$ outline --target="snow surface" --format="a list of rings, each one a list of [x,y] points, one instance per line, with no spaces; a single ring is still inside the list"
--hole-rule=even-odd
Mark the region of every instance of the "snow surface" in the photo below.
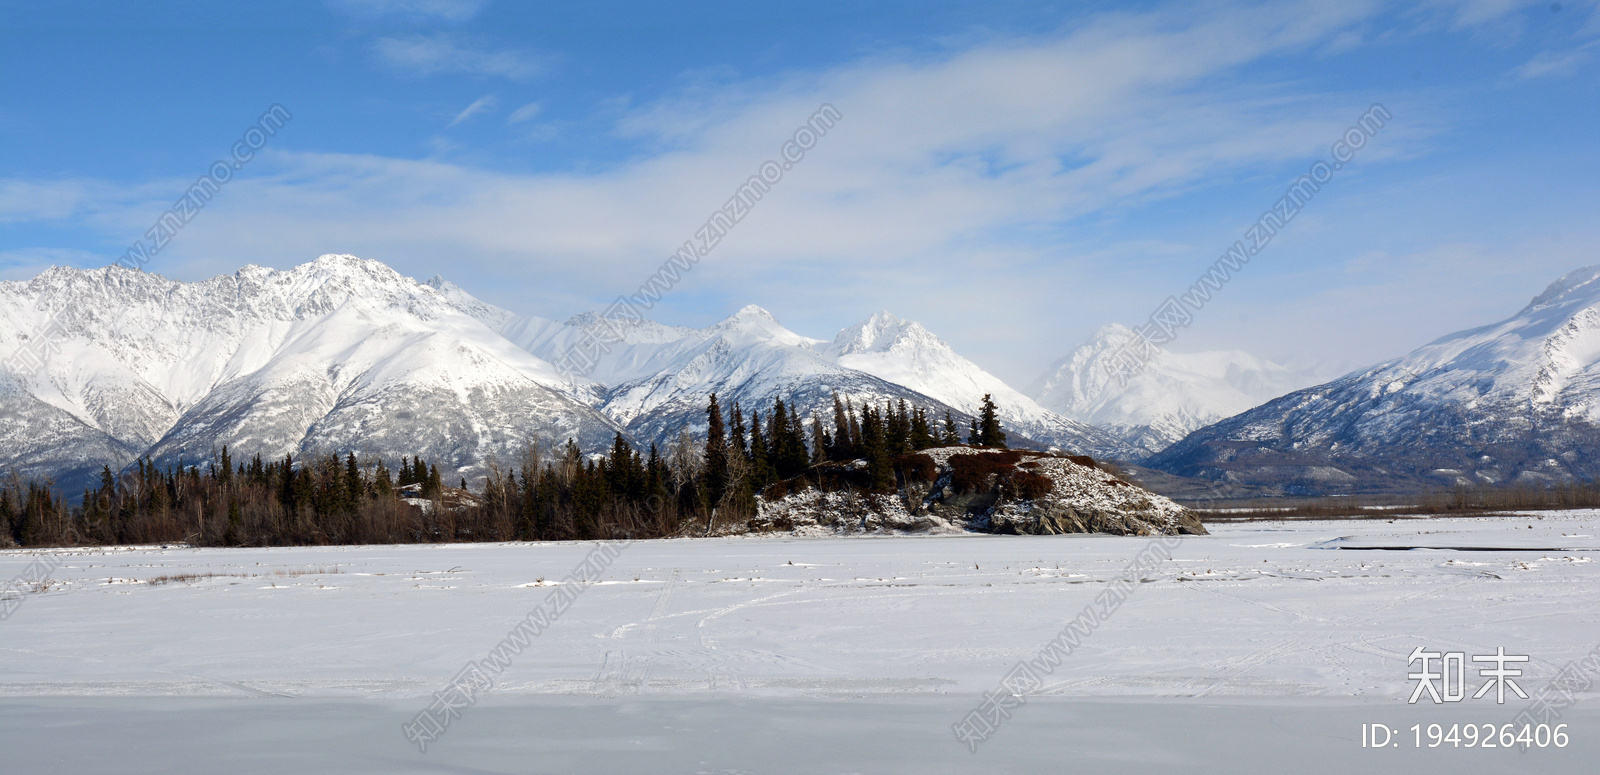
[[[1020,659],[1029,659],[1097,595],[1151,539],[1080,535],[1037,537],[975,535],[834,539],[755,537],[650,541],[633,544],[502,677],[480,707],[469,709],[425,755],[408,746],[398,728],[469,660],[480,657],[532,608],[594,545],[577,543],[231,549],[142,548],[56,550],[66,563],[0,627],[0,719],[8,771],[216,771],[220,760],[233,770],[449,771],[886,771],[1245,771],[1589,771],[1600,734],[1595,687],[1567,711],[1575,746],[1562,752],[1363,751],[1359,745],[1361,723],[1504,722],[1521,707],[1484,700],[1445,707],[1407,705],[1407,655],[1414,647],[1531,655],[1522,685],[1531,691],[1594,647],[1600,622],[1600,511],[1576,511],[1475,518],[1213,524],[1211,536],[1183,537],[1171,561],[1157,567],[974,757],[948,729]],[[0,552],[0,575],[13,578],[39,551]],[[202,577],[151,585],[149,579],[181,574]]]

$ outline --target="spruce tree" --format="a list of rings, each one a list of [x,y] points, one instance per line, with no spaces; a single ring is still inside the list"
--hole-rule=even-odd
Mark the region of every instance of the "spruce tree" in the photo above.
[[[924,408],[918,407],[913,410],[910,425],[908,444],[912,450],[921,450],[934,446],[934,442]]]
[[[344,486],[346,493],[345,509],[353,513],[359,504],[365,499],[366,489],[364,481],[354,455],[351,451],[347,456],[345,465]]]
[[[775,481],[775,473],[773,468],[771,450],[762,430],[759,412],[752,412],[750,433],[751,437],[750,447],[751,477],[754,488],[758,491]]]
[[[1006,435],[1001,428],[997,415],[997,409],[989,394],[985,394],[982,401],[979,424],[979,444],[986,447],[1006,448]]]
[[[733,421],[730,440],[731,444],[730,455],[735,454],[748,460],[749,456],[746,440],[746,428],[741,408],[736,400],[733,410]]]
[[[705,469],[704,479],[708,501],[712,505],[718,504],[725,493],[728,480],[728,469],[726,432],[716,394],[712,393],[707,410],[708,420],[708,432],[704,451]]]
[[[785,407],[780,397],[775,402],[772,422],[769,431],[774,451],[773,462],[778,479],[786,479],[797,475],[809,467],[810,456],[808,452],[803,423],[797,407]]]
[[[887,444],[885,424],[872,407],[868,405],[863,407],[861,422],[862,446],[872,490],[878,492],[886,492],[894,489],[894,477],[891,461],[891,457]]]
[[[380,458],[377,464],[374,476],[374,489],[377,496],[381,499],[388,499],[393,493],[394,484],[391,479],[390,472]]]
[[[813,466],[828,460],[828,448],[831,442],[824,430],[819,416],[813,411],[812,420],[812,449],[810,462]]]
[[[297,507],[292,454],[286,456],[282,464],[283,474],[280,493],[280,501],[285,510],[291,514],[295,512]]]
[[[834,430],[832,438],[833,444],[829,454],[830,459],[845,461],[854,459],[854,451],[851,447],[848,415],[839,395],[834,392],[833,397],[834,419]]]
[[[947,409],[944,419],[942,433],[939,440],[940,444],[944,446],[954,446],[959,444],[960,440],[957,426],[950,411]]]
[[[243,537],[242,516],[239,501],[235,498],[230,498],[228,512],[227,525],[224,536],[224,543],[229,546],[237,546],[242,543]]]
[[[851,459],[861,459],[864,455],[861,432],[861,423],[850,401],[847,398],[847,412],[849,416],[849,444],[851,451]]]
[[[909,440],[910,426],[907,408],[903,399],[899,399],[894,405],[886,405],[886,441],[888,449],[891,454],[899,454],[909,449]]]

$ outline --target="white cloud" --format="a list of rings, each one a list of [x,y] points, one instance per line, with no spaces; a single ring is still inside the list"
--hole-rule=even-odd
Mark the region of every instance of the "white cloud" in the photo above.
[[[491,94],[479,98],[465,108],[448,124],[447,128],[456,126],[471,117],[481,112],[493,110],[497,103],[496,97]]]
[[[538,115],[542,107],[536,102],[531,102],[518,108],[507,117],[506,124],[510,125],[519,123],[530,120]]]
[[[79,180],[49,181],[32,181],[7,179],[0,181],[0,223],[58,220],[73,216],[91,197],[91,189],[96,187],[93,183]],[[101,197],[108,193],[103,185],[98,193]]]
[[[1080,319],[1137,321],[1154,301],[1148,276],[1105,262],[1135,258],[1177,284],[1192,278],[1199,264],[1167,277],[1182,256],[1132,247],[1108,257],[1078,242],[1072,228],[1083,217],[1110,213],[1317,159],[1373,98],[1290,93],[1298,86],[1242,85],[1236,70],[1267,58],[1327,46],[1374,13],[1366,4],[1289,4],[1141,15],[1107,14],[1059,37],[990,42],[929,61],[868,60],[830,70],[708,90],[626,111],[616,130],[660,151],[593,172],[516,174],[437,161],[275,150],[262,156],[162,257],[179,274],[221,273],[248,262],[285,267],[326,252],[356,252],[422,277],[441,272],[489,299],[523,311],[562,316],[629,292],[733,194],[822,102],[835,104],[845,117],[747,216],[656,313],[702,324],[708,307],[758,302],[813,336],[884,306],[922,320],[982,361],[1047,362],[1078,341],[1060,329]],[[449,39],[428,39],[406,49],[417,71],[467,70]],[[1362,162],[1405,144],[1411,115],[1400,115]],[[1006,310],[1005,320],[974,324],[976,310]],[[1032,374],[1000,368],[1004,376],[1024,383]]]
[[[1591,41],[1580,46],[1562,51],[1543,51],[1513,71],[1514,75],[1522,79],[1531,79],[1540,77],[1571,74],[1581,65],[1590,59],[1600,41]]]
[[[374,42],[373,49],[380,61],[397,70],[422,75],[431,75],[441,73],[464,73],[520,80],[533,78],[546,70],[546,61],[526,53],[507,49],[490,50],[460,41],[454,36],[441,34],[428,36],[410,36],[402,38],[380,38]]]

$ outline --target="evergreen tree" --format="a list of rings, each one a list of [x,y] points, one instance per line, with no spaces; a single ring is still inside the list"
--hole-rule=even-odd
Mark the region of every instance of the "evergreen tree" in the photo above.
[[[861,443],[863,454],[867,462],[867,471],[873,491],[884,492],[892,490],[895,485],[890,453],[887,444],[885,424],[876,411],[869,404],[862,408],[861,427]]]
[[[934,446],[934,441],[925,409],[921,407],[917,407],[912,414],[908,444],[912,450],[922,450]]]
[[[899,399],[894,405],[886,405],[886,446],[891,454],[899,454],[909,450],[909,440],[910,426],[907,408],[903,399]]]
[[[847,399],[846,407],[849,418],[849,444],[851,451],[851,460],[863,458],[865,451],[863,447],[860,421],[851,402]]]
[[[619,432],[615,435],[609,458],[609,466],[607,470],[607,482],[613,498],[625,498],[643,489],[642,475],[637,454]]]
[[[237,498],[230,498],[228,510],[227,525],[224,536],[224,543],[230,546],[236,546],[242,543],[243,537],[242,512]]]
[[[812,450],[810,462],[813,466],[828,460],[828,449],[831,445],[831,441],[824,430],[819,416],[813,411],[812,420]]]
[[[773,464],[778,479],[787,479],[797,475],[809,467],[810,456],[807,450],[803,424],[798,411],[791,411],[777,398],[768,432],[772,440]]]
[[[759,412],[752,412],[750,419],[751,423],[751,442],[750,446],[751,478],[754,489],[759,491],[776,480],[770,446],[763,435]]]
[[[749,456],[746,440],[746,428],[741,408],[736,400],[733,410],[733,421],[730,438],[731,446],[729,454],[738,456],[748,460]]]
[[[358,505],[365,499],[366,489],[364,481],[354,455],[351,451],[347,456],[345,464],[344,483],[346,500],[345,505],[347,511],[354,513]]]
[[[715,392],[710,397],[707,410],[708,418],[708,430],[704,453],[705,466],[704,483],[708,502],[713,505],[719,503],[725,493],[728,481],[728,467],[726,434],[720,409]]]
[[[976,446],[980,444],[980,435],[976,418],[969,420],[969,429],[967,437],[967,444]]]
[[[442,496],[443,492],[442,480],[436,464],[429,466],[424,493],[424,497],[433,498]]]
[[[851,446],[850,431],[850,421],[843,403],[838,394],[834,392],[833,397],[834,419],[833,445],[829,453],[829,457],[834,460],[848,461],[855,458],[854,451]]]
[[[287,455],[282,463],[283,477],[280,494],[280,501],[284,509],[292,515],[297,509],[296,494],[293,471],[293,462],[292,455]]]
[[[982,401],[979,424],[979,444],[986,447],[1006,448],[1007,435],[1003,432],[997,417],[996,407],[989,394],[985,394]]]
[[[951,446],[958,445],[960,441],[957,425],[953,419],[951,412],[947,409],[944,420],[942,432],[939,441],[942,446]]]
[[[378,498],[386,500],[392,496],[394,485],[389,471],[380,458],[377,463],[374,478],[374,487],[375,493]]]

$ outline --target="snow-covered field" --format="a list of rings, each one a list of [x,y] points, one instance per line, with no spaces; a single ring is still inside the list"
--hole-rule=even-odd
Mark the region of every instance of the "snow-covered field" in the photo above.
[[[1412,723],[1508,723],[1525,704],[1518,700],[1408,705],[1412,649],[1529,655],[1520,684],[1531,694],[1600,641],[1600,511],[1475,518],[1214,524],[1211,536],[1183,537],[1171,561],[1149,570],[1127,599],[972,755],[950,730],[1018,660],[1031,659],[1153,540],[1133,537],[960,535],[825,539],[770,537],[652,541],[633,544],[422,754],[400,730],[470,660],[481,659],[595,547],[590,543],[246,549],[159,548],[61,550],[62,565],[0,625],[0,772],[745,772],[1192,771],[1425,772],[1588,772],[1600,749],[1600,698],[1592,687],[1561,713],[1573,742],[1563,750],[1411,749]],[[1383,723],[1404,731],[1401,749],[1362,749],[1361,724]],[[0,578],[21,574],[36,552],[0,552]]]

